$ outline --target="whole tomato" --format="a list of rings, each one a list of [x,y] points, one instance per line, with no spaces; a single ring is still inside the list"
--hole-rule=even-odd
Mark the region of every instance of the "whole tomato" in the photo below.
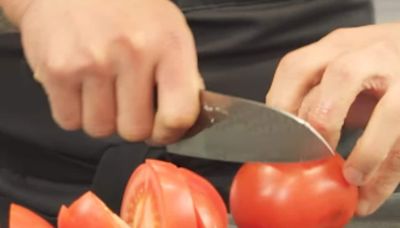
[[[342,168],[344,161],[338,154],[330,158],[323,160],[294,163],[250,163],[243,165],[236,175],[231,189],[230,200],[231,211],[235,221],[239,228],[287,228],[291,227],[302,228],[337,228],[344,227],[352,217],[355,211],[358,199],[358,190],[355,186],[351,186],[344,178],[342,174]]]

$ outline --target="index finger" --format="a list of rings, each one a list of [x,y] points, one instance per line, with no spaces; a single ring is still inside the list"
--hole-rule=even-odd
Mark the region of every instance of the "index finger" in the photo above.
[[[156,71],[156,78],[158,97],[157,110],[152,134],[150,142],[154,144],[164,144],[172,142],[176,140],[184,134],[185,131],[193,125],[200,111],[200,91],[203,87],[202,80],[198,71],[196,53],[193,40],[189,32],[181,37],[179,41],[175,46],[170,48],[162,55]]]
[[[378,55],[376,49],[381,47],[378,45],[360,49],[350,53],[343,55],[339,57],[327,67],[320,84],[320,96],[317,101],[313,104],[307,116],[307,120],[322,134],[324,135],[332,146],[335,146],[339,138],[340,132],[350,108],[359,94],[363,91],[371,91],[378,97],[385,93],[392,79],[391,75],[396,75],[400,71],[390,55]]]
[[[266,103],[271,106],[297,115],[298,110],[304,98],[311,89],[320,82],[324,70],[330,61],[339,53],[338,49],[333,49],[321,42],[317,42],[292,52],[283,57],[278,66],[270,89],[266,97]]]

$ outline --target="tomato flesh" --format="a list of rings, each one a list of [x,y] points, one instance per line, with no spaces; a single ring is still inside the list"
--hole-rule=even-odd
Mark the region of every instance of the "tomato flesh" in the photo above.
[[[92,228],[128,228],[129,226],[109,209],[107,207],[96,195],[89,191],[72,203],[72,204],[68,209],[66,206],[62,206],[59,213],[58,218],[58,228],[75,228],[79,227]]]
[[[288,227],[309,228],[339,228],[345,226],[353,216],[357,204],[358,192],[356,187],[352,186],[346,182],[342,174],[343,159],[337,155],[326,160],[296,163],[279,164],[257,163],[249,163],[242,166],[235,177],[231,190],[230,199],[231,211],[235,221],[240,228],[259,228],[263,227],[274,228]]]
[[[151,192],[147,192],[142,189],[137,192],[136,201],[130,205],[131,209],[132,216],[130,216],[129,222],[132,228],[148,227],[157,228],[162,226],[158,221],[160,221],[159,214],[157,214],[156,206],[154,196]]]
[[[10,207],[9,228],[24,228],[28,227],[33,228],[49,228],[54,227],[51,225],[44,219],[32,211],[22,206],[12,203]]]
[[[148,159],[134,171],[129,180],[124,195],[121,210],[121,218],[134,227],[163,227],[167,228],[172,227],[195,227],[196,220],[193,203],[191,197],[189,188],[183,177],[177,174],[177,167],[169,163],[150,159]]]
[[[153,170],[142,164],[133,173],[127,185],[126,189],[131,189],[125,191],[123,200],[121,208],[121,216],[123,220],[130,224],[133,228],[145,226],[150,226],[156,228],[160,227],[162,225],[159,222],[163,216],[160,210],[161,206],[160,205],[160,186],[157,185],[157,181],[155,178],[155,174]],[[144,216],[147,219],[143,219]]]

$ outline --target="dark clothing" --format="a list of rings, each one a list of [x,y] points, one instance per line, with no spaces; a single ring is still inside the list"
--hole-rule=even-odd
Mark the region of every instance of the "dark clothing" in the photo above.
[[[133,169],[147,157],[163,159],[194,170],[212,181],[227,201],[231,179],[240,164],[223,163],[172,155],[165,152],[164,148],[148,148],[144,143],[127,143],[116,137],[98,140],[92,139],[81,132],[65,132],[58,128],[51,118],[46,96],[40,86],[33,79],[20,47],[18,34],[7,34],[0,37],[0,143],[0,196],[34,209],[53,221],[61,204],[67,204],[85,191],[92,189],[113,209],[118,212],[124,185]],[[208,89],[264,102],[264,97],[270,85],[278,60],[287,52],[315,41],[337,28],[363,25],[373,23],[372,5],[369,0],[175,0],[185,14],[195,36],[198,51],[200,68]]]

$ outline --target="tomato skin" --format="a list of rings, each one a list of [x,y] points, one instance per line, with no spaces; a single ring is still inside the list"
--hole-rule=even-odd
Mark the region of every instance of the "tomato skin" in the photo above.
[[[106,206],[96,195],[89,191],[73,202],[69,208],[62,206],[59,212],[58,219],[58,228],[78,228],[80,227],[85,228],[129,228],[129,226],[124,222],[109,209]]]
[[[338,154],[326,160],[296,163],[250,163],[243,165],[236,175],[231,189],[230,200],[231,211],[235,221],[239,228],[284,228],[288,227],[307,228],[338,228],[343,227],[347,224],[354,214],[357,205],[358,197],[358,188],[347,183],[342,174],[343,160]]]
[[[205,179],[199,175],[189,170],[184,168],[179,168],[180,172],[185,178],[189,185],[191,192],[192,197],[195,207],[196,214],[198,222],[197,228],[223,228],[228,227],[227,210],[225,204],[216,189]]]
[[[152,159],[147,159],[146,164],[157,173],[157,178],[161,186],[162,192],[162,196],[163,212],[164,216],[163,221],[159,221],[165,225],[161,227],[196,227],[196,216],[194,210],[194,205],[190,191],[189,186],[184,177],[180,175],[179,171],[177,167],[171,163],[161,161]]]
[[[32,211],[22,206],[13,203],[10,206],[9,228],[25,228],[29,227],[32,228],[52,228],[53,226],[51,225],[44,219]]]

